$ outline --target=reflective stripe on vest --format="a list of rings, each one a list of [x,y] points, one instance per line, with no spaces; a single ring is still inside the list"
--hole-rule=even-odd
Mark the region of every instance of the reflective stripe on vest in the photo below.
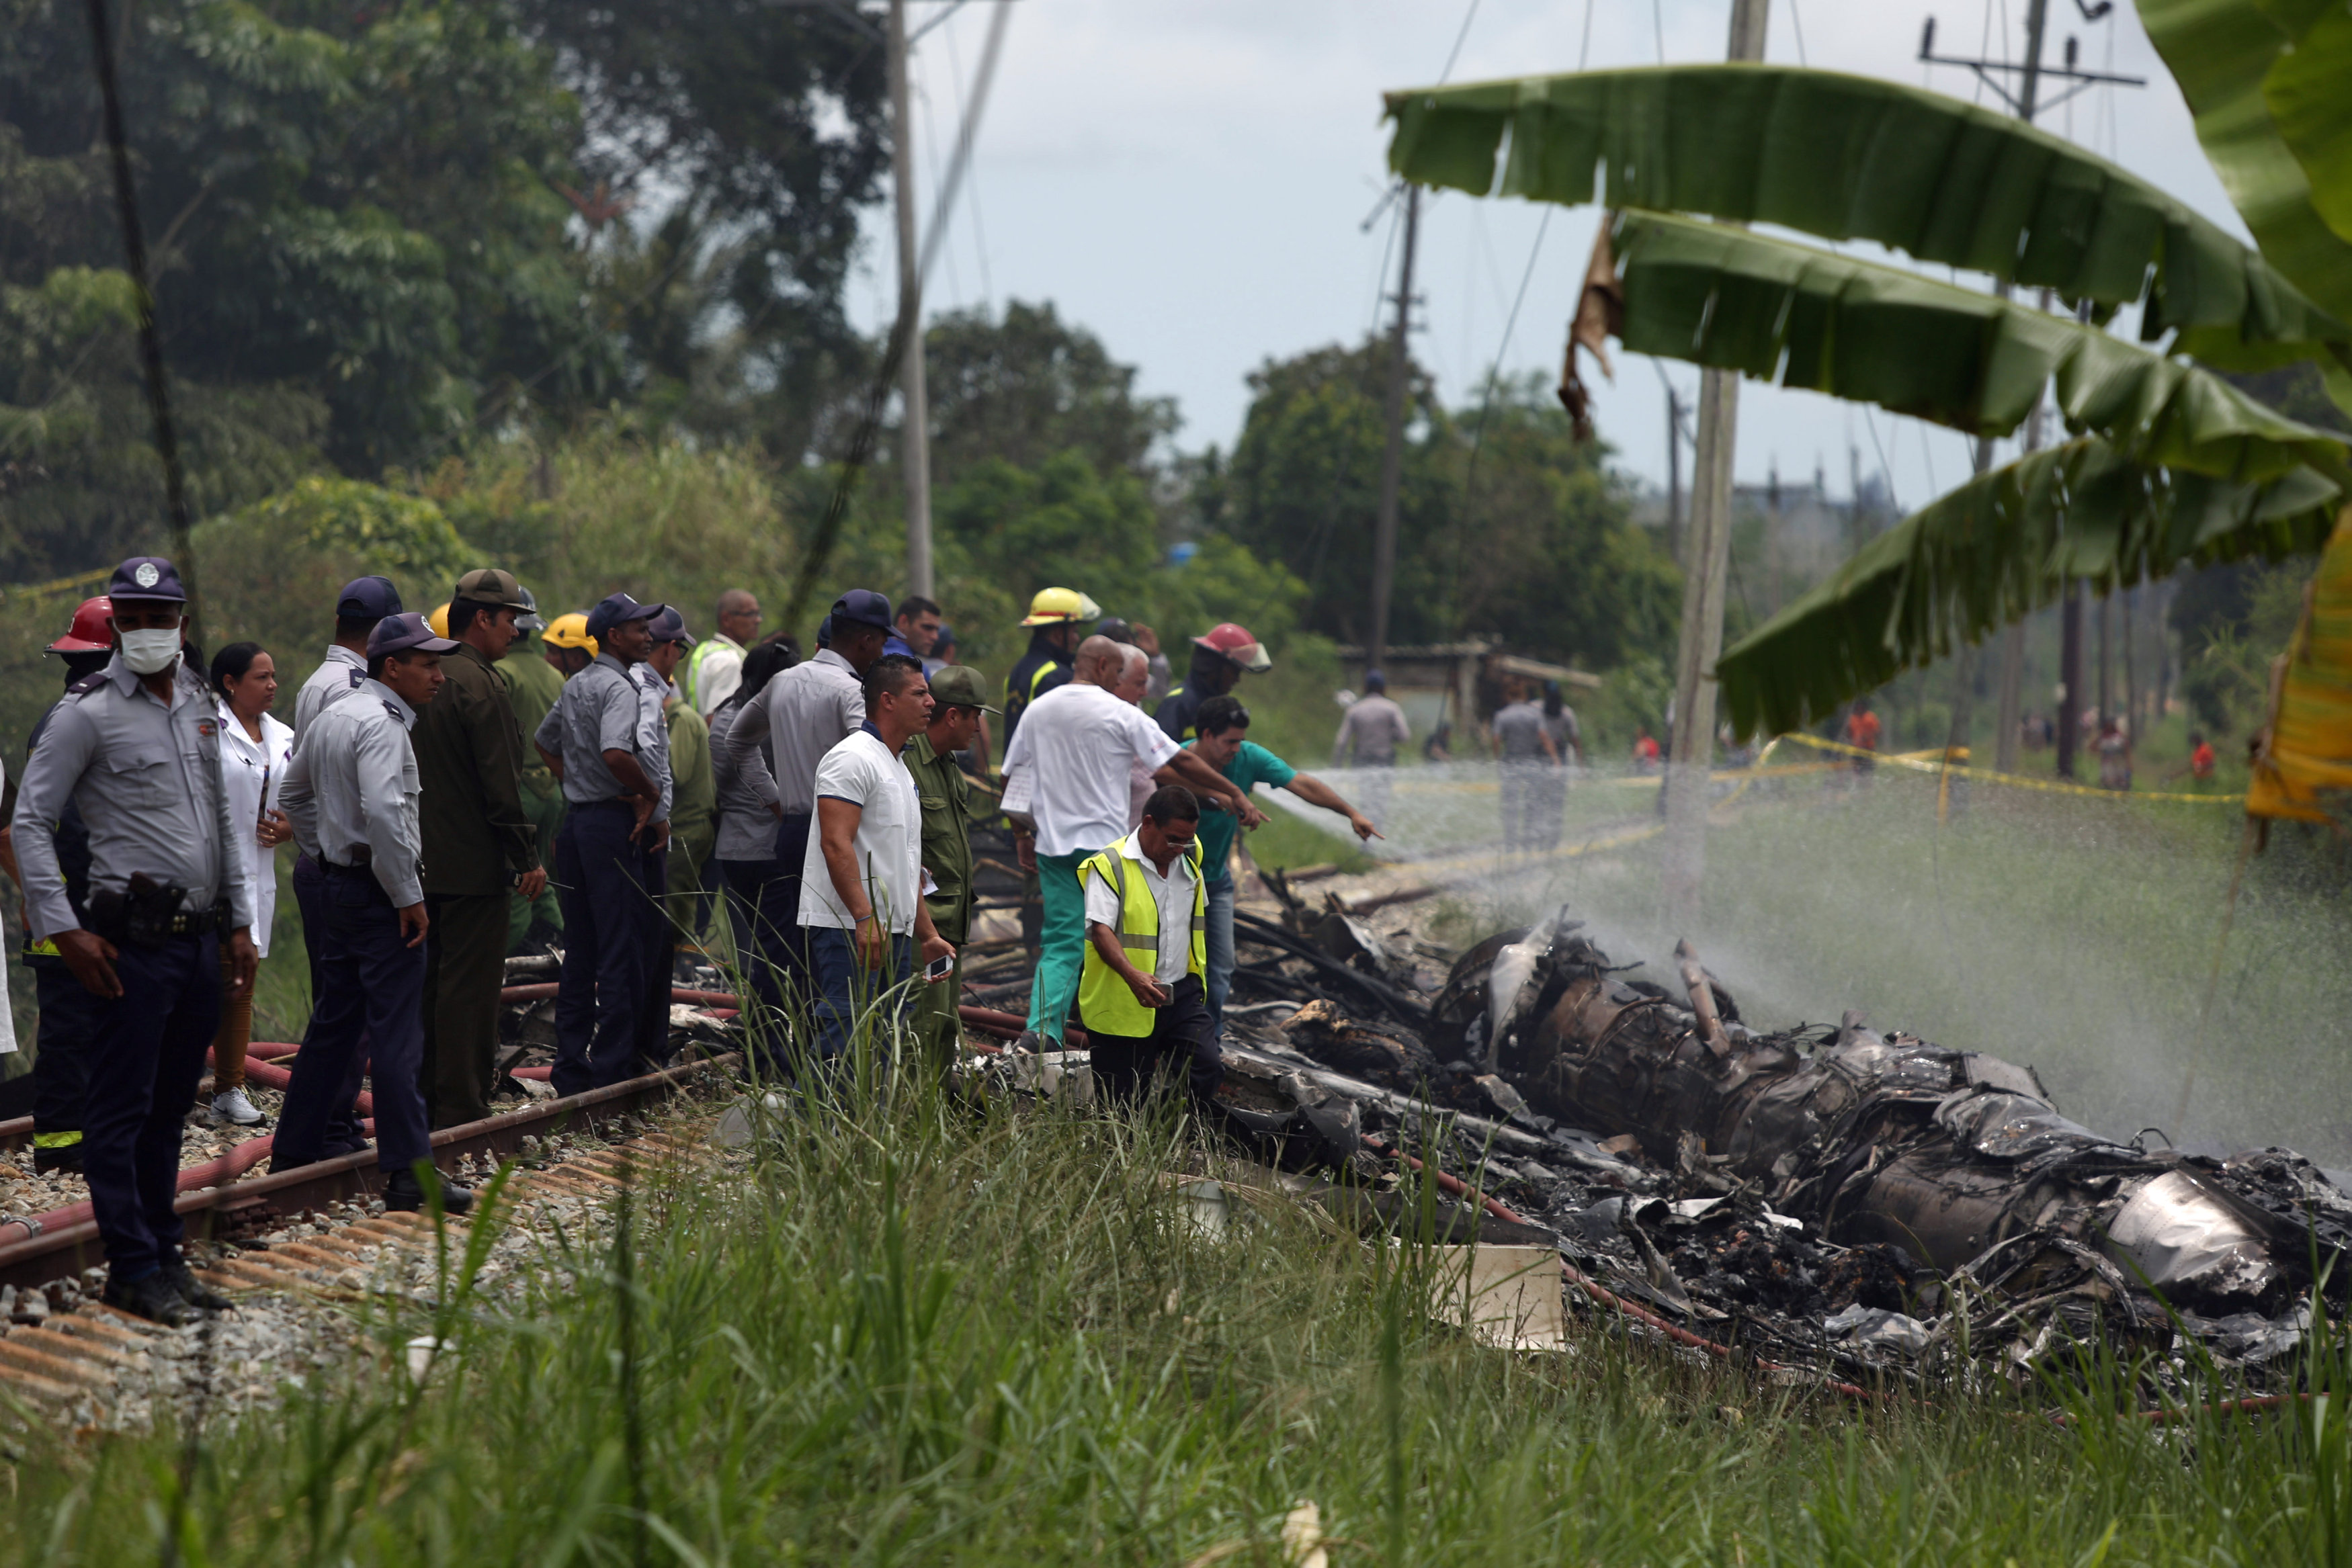
[[[694,648],[688,659],[684,687],[684,696],[687,703],[700,712],[699,685],[701,667],[707,657],[725,646],[715,637],[705,639]]]
[[[1118,901],[1119,917],[1114,936],[1132,967],[1150,976],[1157,969],[1159,959],[1159,908],[1146,878],[1129,878],[1121,846],[1115,844],[1083,862],[1078,871],[1082,893],[1089,873],[1108,879]],[[1080,1015],[1088,1029],[1117,1035],[1143,1036],[1152,1033],[1154,1013],[1138,1001],[1130,987],[1103,960],[1089,936],[1085,949],[1078,997]],[[1187,959],[1188,974],[1198,977],[1205,975],[1205,880],[1202,873],[1202,852],[1196,841],[1183,854],[1195,877]]]

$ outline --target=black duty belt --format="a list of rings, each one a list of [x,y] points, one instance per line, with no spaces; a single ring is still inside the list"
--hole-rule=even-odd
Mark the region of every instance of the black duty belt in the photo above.
[[[341,862],[321,858],[320,863],[324,871],[331,874],[354,875],[370,873],[372,866],[373,853],[370,846],[361,845],[347,850],[347,861]]]

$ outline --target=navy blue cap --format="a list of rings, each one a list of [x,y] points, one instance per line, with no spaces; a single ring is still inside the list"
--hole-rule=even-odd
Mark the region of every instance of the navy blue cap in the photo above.
[[[117,601],[128,599],[184,602],[187,597],[175,568],[167,559],[157,557],[134,557],[125,560],[114,570],[107,590],[107,598]]]
[[[821,649],[830,648],[833,636],[833,620],[829,614],[820,624],[814,638],[815,646]]]
[[[393,613],[380,620],[369,635],[367,654],[371,660],[391,653],[412,651],[444,653],[453,651],[460,645],[456,640],[436,636],[426,619],[421,612]]]
[[[831,618],[837,629],[849,624],[868,626],[888,632],[894,628],[890,601],[877,591],[866,590],[851,590],[833,603]]]
[[[653,641],[657,643],[691,642],[682,614],[673,607],[664,604],[655,618],[650,629]]]
[[[403,612],[403,604],[396,587],[385,577],[368,576],[353,580],[344,585],[337,601],[336,612],[338,620],[376,620]]]
[[[615,592],[603,600],[587,613],[587,634],[601,643],[614,625],[657,617],[667,607],[660,603],[642,604],[625,592]]]

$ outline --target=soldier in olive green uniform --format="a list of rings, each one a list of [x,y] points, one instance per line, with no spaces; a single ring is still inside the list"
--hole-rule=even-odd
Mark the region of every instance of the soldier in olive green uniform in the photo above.
[[[962,946],[969,934],[972,900],[973,862],[968,832],[974,815],[965,779],[953,756],[971,745],[982,715],[999,712],[986,705],[987,685],[980,671],[949,664],[932,674],[929,685],[935,705],[929,725],[902,752],[902,761],[916,784],[921,815],[921,864],[932,884],[925,898],[937,933],[959,949],[953,972],[944,983],[918,988],[916,1030],[920,1045],[935,1070],[943,1074],[952,1062],[959,1032]]]
[[[497,668],[508,685],[522,736],[530,737],[562,695],[565,676],[551,662],[539,634],[547,630],[547,623],[534,608],[515,622],[520,636]],[[523,811],[534,826],[543,862],[551,860],[552,846],[563,815],[564,803],[560,783],[534,747],[525,746],[520,785]],[[541,940],[562,934],[562,921],[555,889],[550,884],[532,901],[515,894],[510,898],[506,952],[511,956],[536,935]],[[520,598],[532,601],[533,594],[525,587]]]

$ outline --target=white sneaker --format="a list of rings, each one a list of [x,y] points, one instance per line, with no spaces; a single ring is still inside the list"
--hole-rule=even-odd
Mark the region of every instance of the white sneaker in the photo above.
[[[215,1096],[212,1102],[212,1113],[216,1121],[238,1126],[249,1127],[262,1124],[267,1119],[252,1103],[241,1088],[235,1088]]]

